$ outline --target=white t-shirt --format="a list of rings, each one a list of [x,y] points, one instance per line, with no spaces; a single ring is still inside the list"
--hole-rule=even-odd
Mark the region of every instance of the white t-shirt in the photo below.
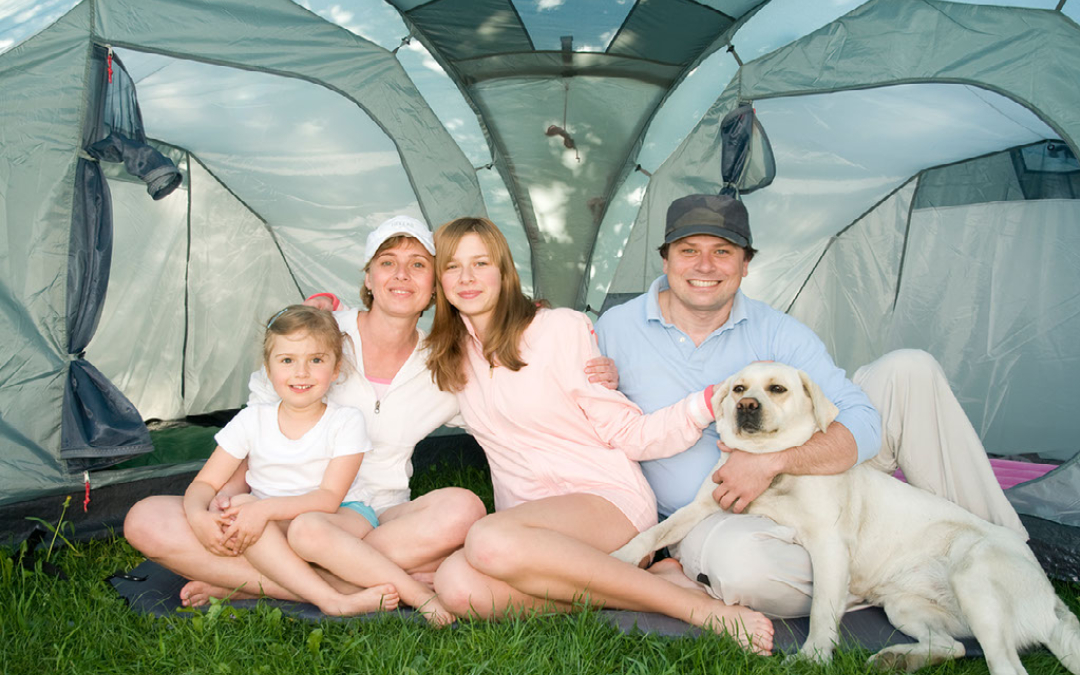
[[[364,417],[359,410],[329,402],[321,419],[299,439],[289,439],[281,433],[278,421],[278,403],[248,405],[214,436],[219,446],[236,459],[248,458],[247,482],[254,496],[261,498],[303,495],[313,491],[321,485],[330,460],[338,457],[367,452],[372,446],[366,432]],[[360,478],[363,469],[353,482],[343,501],[368,501],[371,496]]]

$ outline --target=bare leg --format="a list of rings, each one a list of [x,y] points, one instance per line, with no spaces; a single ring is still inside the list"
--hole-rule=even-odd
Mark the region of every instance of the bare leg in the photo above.
[[[334,514],[312,512],[299,515],[288,529],[288,543],[299,556],[358,586],[373,587],[379,584],[392,584],[404,602],[420,611],[430,623],[436,626],[448,625],[456,619],[439,601],[431,588],[421,583],[368,543],[366,539],[376,532],[365,518],[353,511],[343,508]]]
[[[705,592],[705,586],[687,577],[680,562],[674,558],[665,558],[648,567],[647,571],[664,579],[674,584],[691,590]]]
[[[499,618],[511,609],[533,607],[538,600],[552,599],[560,609],[583,597],[595,605],[638,611],[659,612],[698,626],[731,635],[757,653],[771,653],[773,626],[764,615],[746,608],[726,605],[702,592],[685,588],[637,567],[619,561],[608,555],[638,533],[623,513],[607,500],[591,495],[568,495],[529,502],[483,518],[470,530],[462,556],[453,556],[436,572],[436,589],[449,608],[460,615],[472,612],[484,618]]]
[[[451,487],[435,490],[410,501],[387,509],[379,515],[380,526],[363,538],[366,543],[380,552],[397,566],[411,573],[433,572],[448,555],[462,546],[469,528],[487,513],[482,501],[469,490]]]
[[[179,496],[153,496],[140,501],[131,508],[125,519],[124,534],[131,545],[151,560],[188,579],[204,581],[216,588],[233,589],[242,588],[245,593],[260,593],[268,597],[296,601],[303,600],[260,573],[242,556],[232,557],[218,556],[206,550],[195,536],[189,525]]]
[[[265,528],[259,539],[244,551],[243,556],[258,570],[295,595],[315,604],[323,612],[329,615],[346,616],[375,611],[396,609],[398,602],[398,593],[391,584],[372,585],[356,593],[344,594],[337,591],[291,548],[285,534],[291,523],[283,521],[272,521]],[[234,504],[240,503],[240,499],[233,499]]]
[[[151,560],[192,581],[181,590],[181,601],[186,606],[196,606],[207,603],[209,597],[225,598],[264,597],[300,602],[304,600],[256,570],[244,556],[229,557],[216,555],[206,550],[192,532],[182,506],[182,498],[177,496],[153,496],[140,501],[128,512],[124,525],[124,534],[131,545]],[[354,593],[361,589],[320,570],[315,570],[340,593]],[[235,595],[238,588],[242,595]]]

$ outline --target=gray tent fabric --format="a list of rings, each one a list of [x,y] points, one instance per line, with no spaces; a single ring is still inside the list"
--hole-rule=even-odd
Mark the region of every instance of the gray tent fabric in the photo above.
[[[848,371],[897,346],[925,348],[941,363],[989,453],[1064,464],[1042,488],[1014,501],[1025,514],[1064,529],[1080,482],[1075,462],[1080,420],[1068,407],[1080,397],[1078,232],[1080,29],[1078,0],[836,0],[640,0],[624,3],[539,3],[522,0],[230,0],[195,4],[173,0],[43,0],[0,12],[0,223],[7,245],[0,262],[0,506],[83,489],[81,466],[99,487],[181,472],[171,464],[139,472],[96,468],[147,439],[122,440],[144,420],[198,415],[243,405],[247,373],[257,365],[260,320],[315,290],[356,298],[365,236],[385,218],[403,212],[435,226],[460,215],[489,215],[504,229],[529,290],[559,306],[596,310],[643,291],[663,270],[658,248],[667,207],[676,197],[724,189],[724,120],[742,105],[753,111],[749,165],[735,186],[751,213],[758,254],[744,283],[747,293],[799,318],[818,333]],[[151,162],[90,162],[88,148],[111,135],[109,157],[147,157]],[[113,424],[74,398],[87,396],[124,419]],[[1029,395],[1037,386],[1059,393],[1052,401]],[[165,197],[155,178],[176,189]]]

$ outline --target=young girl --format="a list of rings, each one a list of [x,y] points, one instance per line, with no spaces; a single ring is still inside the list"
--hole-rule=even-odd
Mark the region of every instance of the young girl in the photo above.
[[[431,353],[428,362],[441,389],[456,392],[466,426],[483,448],[491,466],[497,513],[482,518],[470,530],[463,550],[449,557],[436,573],[435,587],[448,609],[495,619],[514,609],[555,607],[567,611],[578,598],[615,608],[661,613],[734,636],[756,652],[771,652],[773,627],[766,617],[749,609],[726,605],[701,591],[616,560],[607,555],[656,521],[656,503],[636,461],[669,456],[689,447],[712,420],[709,389],[647,416],[618,392],[589,383],[578,365],[597,351],[590,321],[577,311],[540,309],[523,295],[506,240],[493,223],[482,218],[461,218],[444,225],[436,234],[437,299],[435,320],[427,343]]]
[[[412,606],[424,607],[428,618],[439,625],[453,618],[431,598],[432,592],[373,550],[353,562],[376,568],[365,576],[372,581],[365,590],[332,578],[320,574],[295,553],[288,538],[290,521],[307,513],[323,512],[361,538],[378,526],[369,491],[357,475],[364,453],[371,448],[361,411],[325,401],[327,391],[340,374],[343,336],[335,319],[329,312],[295,304],[276,314],[268,323],[264,343],[264,361],[268,378],[281,402],[249,405],[215,437],[219,445],[184,495],[183,505],[191,527],[207,549],[219,555],[242,555],[260,573],[301,600],[312,602],[329,615],[347,615],[397,607],[399,596]],[[228,507],[218,515],[209,507],[215,495],[245,458],[248,462],[247,481],[252,494],[233,496]],[[241,598],[256,594],[259,589],[242,589]]]

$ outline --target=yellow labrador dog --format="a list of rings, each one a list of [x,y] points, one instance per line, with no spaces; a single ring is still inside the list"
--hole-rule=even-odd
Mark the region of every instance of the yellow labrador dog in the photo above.
[[[983,648],[991,675],[1025,674],[1017,651],[1041,642],[1075,675],[1080,675],[1080,623],[1061,601],[1023,540],[1014,531],[986,522],[954,504],[861,464],[842,474],[829,476],[781,476],[746,509],[792,527],[812,558],[813,590],[809,636],[799,655],[824,662],[831,659],[849,592],[883,608],[893,625],[919,642],[888,647],[870,658],[876,665],[911,670],[964,655],[964,646],[954,638],[974,636]],[[817,430],[825,431],[838,412],[805,373],[778,363],[753,363],[717,387],[713,400],[720,437],[729,447],[755,453],[774,452],[803,444]],[[679,541],[699,521],[720,508],[711,495],[715,485],[707,478],[693,502],[611,554],[633,564],[663,546]]]

